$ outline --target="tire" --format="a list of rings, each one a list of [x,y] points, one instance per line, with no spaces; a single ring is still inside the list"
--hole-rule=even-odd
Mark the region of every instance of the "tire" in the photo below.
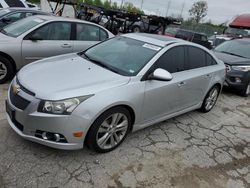
[[[250,79],[246,85],[246,87],[242,90],[240,91],[240,95],[246,97],[250,95]]]
[[[141,27],[139,26],[133,26],[132,28],[132,32],[135,33],[140,33],[141,31]]]
[[[131,125],[131,117],[129,112],[126,108],[122,107],[115,107],[106,111],[98,117],[92,125],[88,132],[86,140],[86,143],[89,148],[97,152],[102,153],[108,152],[113,150],[117,147],[123,142],[127,135],[130,129]]]
[[[14,69],[12,64],[11,63],[7,58],[0,56],[0,84],[2,84],[9,80],[13,77],[14,73]]]
[[[212,110],[216,103],[220,92],[220,90],[219,86],[213,86],[206,95],[206,96],[203,101],[201,108],[199,109],[201,112],[206,113]]]

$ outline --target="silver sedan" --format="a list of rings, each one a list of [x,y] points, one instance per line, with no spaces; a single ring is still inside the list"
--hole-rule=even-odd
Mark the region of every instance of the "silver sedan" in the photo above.
[[[82,51],[99,42],[114,36],[114,35],[101,26],[89,22],[73,19],[51,16],[34,16],[23,19],[7,26],[1,30],[0,37],[0,84],[3,83],[9,79],[23,66],[34,61],[47,57],[69,53]]]
[[[199,109],[203,112],[209,112],[214,106],[222,88],[225,77],[225,65],[206,49],[201,46],[177,39],[147,34],[128,34],[113,38],[97,45],[81,53],[58,56],[42,60],[24,67],[13,80],[10,86],[6,103],[7,118],[11,127],[22,137],[35,142],[59,149],[79,149],[86,145],[98,152],[108,152],[120,145],[130,131],[135,131],[156,123],[192,110]]]

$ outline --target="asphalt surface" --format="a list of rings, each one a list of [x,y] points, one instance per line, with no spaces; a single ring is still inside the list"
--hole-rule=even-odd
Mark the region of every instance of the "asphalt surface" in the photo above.
[[[111,187],[127,188],[152,187],[163,188],[167,187],[182,188],[208,188],[212,187],[225,188],[233,188],[250,187],[250,97],[246,98],[238,96],[229,92],[225,92],[221,95],[215,108],[210,112],[206,114],[194,111],[152,126],[143,130],[130,134],[123,144],[113,152],[102,154],[98,154],[87,149],[72,151],[64,151],[52,149],[38,144],[27,141],[18,136],[9,126],[6,120],[5,113],[5,106],[4,101],[6,97],[8,85],[0,85],[0,187],[40,187],[44,188],[51,187],[81,187],[85,188],[92,187],[102,188],[106,187],[113,188]]]

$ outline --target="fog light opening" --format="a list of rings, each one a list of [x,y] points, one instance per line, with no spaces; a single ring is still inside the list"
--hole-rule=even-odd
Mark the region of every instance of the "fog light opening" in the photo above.
[[[236,84],[237,83],[241,83],[241,79],[237,77],[235,79]]]
[[[35,136],[44,140],[52,141],[56,142],[60,142],[67,143],[67,142],[66,138],[62,135],[58,133],[47,132],[45,131],[37,130],[35,134]]]

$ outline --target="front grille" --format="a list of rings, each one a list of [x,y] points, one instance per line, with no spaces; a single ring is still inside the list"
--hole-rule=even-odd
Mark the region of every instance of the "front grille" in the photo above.
[[[22,85],[19,81],[17,77],[16,78],[16,82],[20,87],[21,90],[32,96],[35,96],[35,93],[29,90]]]
[[[16,107],[21,110],[25,110],[30,103],[31,102],[23,98],[17,94],[14,94],[11,88],[10,90],[10,100],[12,104]]]

